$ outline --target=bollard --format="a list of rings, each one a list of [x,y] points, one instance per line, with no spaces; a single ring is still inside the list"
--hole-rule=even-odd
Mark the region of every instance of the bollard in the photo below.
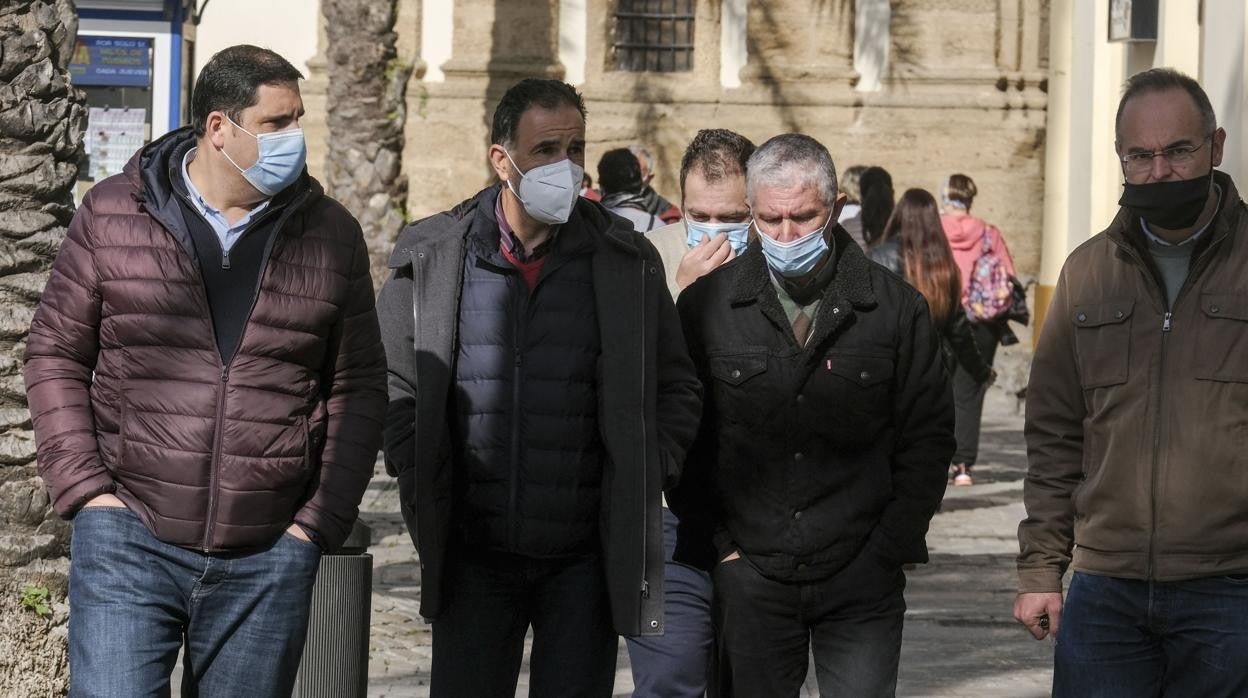
[[[370,541],[371,529],[357,519],[351,533],[341,549],[322,556],[313,592],[306,640],[293,694],[294,698],[364,698],[367,691],[372,579],[372,557],[366,551]]]

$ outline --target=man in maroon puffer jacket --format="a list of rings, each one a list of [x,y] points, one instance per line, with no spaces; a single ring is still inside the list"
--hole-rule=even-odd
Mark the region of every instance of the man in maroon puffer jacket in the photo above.
[[[122,174],[100,182],[88,193],[60,250],[29,336],[24,377],[38,445],[39,468],[56,512],[74,522],[70,572],[70,664],[73,695],[128,696],[168,693],[171,670],[185,642],[183,690],[202,695],[289,695],[303,645],[310,595],[321,552],[339,547],[351,529],[379,447],[386,403],[385,368],[364,241],[357,221],[305,173],[298,70],[272,51],[237,45],[213,56],[194,85],[193,126],[174,131],[136,153]]]

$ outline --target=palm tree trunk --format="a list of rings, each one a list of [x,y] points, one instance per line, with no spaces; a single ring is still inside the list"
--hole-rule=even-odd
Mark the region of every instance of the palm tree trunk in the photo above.
[[[404,143],[405,91],[413,67],[399,60],[396,49],[396,0],[321,0],[328,40],[327,56],[329,145],[325,168],[327,192],[345,206],[361,223],[368,245],[375,287],[385,278],[387,256],[406,217],[407,179],[402,173],[401,164]]]
[[[36,472],[34,443],[21,374],[27,331],[54,258],[73,212],[72,189],[77,176],[85,119],[82,93],[70,85],[67,67],[76,42],[77,18],[72,0],[5,0],[0,6],[0,695],[62,695],[68,690],[66,635],[67,607],[65,601],[70,527],[54,515],[45,489]]]

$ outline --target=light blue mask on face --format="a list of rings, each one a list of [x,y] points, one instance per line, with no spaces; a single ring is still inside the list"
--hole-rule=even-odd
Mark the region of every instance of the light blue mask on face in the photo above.
[[[700,243],[705,238],[709,239],[722,232],[727,234],[728,241],[734,253],[739,255],[747,248],[750,222],[732,223],[705,223],[690,220],[686,218],[685,222],[687,230],[687,245],[690,249]]]
[[[784,277],[799,277],[810,272],[824,255],[830,249],[823,235],[827,222],[819,228],[788,243],[780,243],[760,231],[759,236],[763,252],[770,267]]]
[[[291,129],[267,133],[253,134],[240,126],[227,117],[231,124],[257,140],[258,156],[256,163],[245,170],[237,165],[225,151],[221,151],[251,185],[261,193],[270,197],[275,195],[295,182],[303,171],[307,154],[305,138],[302,129]]]

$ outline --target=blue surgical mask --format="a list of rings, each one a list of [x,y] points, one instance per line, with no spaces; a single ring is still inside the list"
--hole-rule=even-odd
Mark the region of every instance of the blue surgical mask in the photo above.
[[[258,157],[255,163],[245,170],[237,165],[225,151],[221,151],[251,185],[262,194],[272,197],[295,182],[303,172],[307,153],[305,138],[302,129],[291,129],[267,133],[253,134],[240,126],[227,117],[231,124],[257,140]]]
[[[781,243],[760,232],[759,236],[764,254],[770,267],[784,277],[799,277],[809,273],[830,249],[823,234],[827,221],[823,226],[791,242]]]
[[[701,242],[704,238],[709,239],[720,233],[726,233],[730,245],[734,253],[739,255],[747,248],[750,222],[730,223],[705,223],[690,220],[686,218],[685,222],[687,230],[687,244],[690,249]]]

